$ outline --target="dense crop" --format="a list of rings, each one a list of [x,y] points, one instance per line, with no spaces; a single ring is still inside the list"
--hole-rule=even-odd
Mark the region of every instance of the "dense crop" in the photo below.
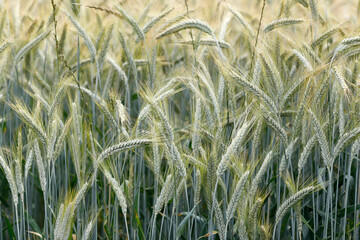
[[[345,17],[335,10],[339,1],[313,0],[253,1],[161,1],[100,1],[92,2],[69,0],[28,1],[17,0],[1,2],[0,28],[0,239],[205,239],[359,239],[360,189],[360,93],[359,68],[360,38],[357,34],[358,12],[348,11]]]

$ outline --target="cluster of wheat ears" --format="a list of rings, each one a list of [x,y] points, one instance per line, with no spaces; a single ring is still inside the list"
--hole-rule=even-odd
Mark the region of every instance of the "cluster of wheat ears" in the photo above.
[[[332,1],[322,0],[245,1],[155,0],[84,2],[73,0],[0,1],[0,127],[0,239],[53,239],[57,240],[80,239],[250,239],[360,239],[360,158],[360,91],[359,70],[360,38],[357,34],[359,13],[350,14],[346,20],[333,16],[331,11]]]

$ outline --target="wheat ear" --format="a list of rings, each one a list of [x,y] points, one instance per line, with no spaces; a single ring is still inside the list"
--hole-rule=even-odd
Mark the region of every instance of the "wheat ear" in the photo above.
[[[249,171],[246,171],[241,177],[238,182],[232,196],[226,212],[226,224],[230,223],[229,222],[233,217],[239,203],[241,195],[247,181],[248,177],[250,173]]]
[[[290,209],[293,206],[304,198],[309,194],[315,190],[316,188],[312,186],[311,186],[309,187],[308,187],[299,191],[293,195],[280,205],[280,206],[276,213],[276,218],[275,225],[277,225],[282,219],[285,215]]]
[[[17,206],[18,202],[18,192],[14,175],[8,164],[6,162],[2,155],[0,155],[0,164],[3,169],[6,178],[9,184],[10,189],[13,199],[14,205]]]
[[[271,31],[276,28],[284,26],[298,24],[304,22],[304,20],[302,19],[282,19],[274,21],[269,24],[265,26],[263,31],[266,33]]]
[[[214,34],[213,33],[209,25],[206,23],[200,20],[196,19],[188,19],[180,22],[166,29],[162,32],[157,35],[155,39],[159,39],[171,34],[178,32],[185,29],[193,28],[198,29],[210,35]]]

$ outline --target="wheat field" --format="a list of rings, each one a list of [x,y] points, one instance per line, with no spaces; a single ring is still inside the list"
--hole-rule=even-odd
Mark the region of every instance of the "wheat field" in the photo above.
[[[106,0],[0,0],[0,240],[25,239],[84,240],[107,239],[221,239],[259,240],[272,239],[360,239],[360,77],[360,37],[359,33],[360,1],[331,0]]]

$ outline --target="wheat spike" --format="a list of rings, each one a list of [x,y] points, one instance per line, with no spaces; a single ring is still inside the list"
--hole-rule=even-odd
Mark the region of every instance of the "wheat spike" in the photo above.
[[[312,148],[313,148],[316,142],[316,135],[315,135],[309,139],[307,143],[302,152],[300,156],[300,158],[298,162],[298,171],[301,172],[304,168],[308,159],[309,155],[310,156]]]
[[[247,181],[248,177],[250,173],[249,171],[246,171],[241,177],[238,182],[232,196],[226,212],[226,219],[227,225],[229,222],[233,217],[239,203],[241,195]]]
[[[248,230],[250,238],[251,239],[256,239],[257,233],[256,228],[256,224],[258,216],[258,213],[261,207],[263,200],[260,198],[258,198],[252,207],[249,214],[248,226]]]
[[[262,178],[266,172],[272,160],[273,156],[273,152],[271,151],[269,151],[266,156],[259,170],[252,181],[252,182],[249,193],[251,200],[255,195]]]
[[[227,49],[231,47],[229,43],[222,41],[216,41],[212,39],[202,39],[200,40],[201,41],[194,43],[198,45],[211,46],[217,46],[218,43],[221,48],[227,48]],[[179,43],[181,44],[192,45],[193,43],[193,41],[180,41]]]
[[[341,43],[344,45],[358,45],[360,42],[360,37],[353,37],[349,38],[343,39]]]
[[[35,140],[34,147],[35,151],[36,165],[37,165],[40,182],[41,188],[44,193],[45,193],[46,189],[47,181],[46,176],[44,163],[42,158],[38,142],[39,141]]]
[[[6,178],[9,184],[10,190],[13,198],[13,202],[16,207],[18,203],[18,193],[17,186],[13,172],[1,154],[0,155],[0,164],[3,169]]]
[[[0,53],[2,53],[6,48],[12,44],[12,43],[11,39],[10,41],[6,41],[1,45],[0,46]]]
[[[249,240],[247,231],[246,230],[246,226],[243,220],[244,219],[239,219],[238,222],[238,233],[241,240]]]
[[[312,121],[313,125],[321,150],[321,154],[325,163],[327,167],[330,167],[331,160],[330,156],[330,152],[328,143],[326,139],[325,134],[322,129],[319,121],[314,113],[310,110],[308,110],[312,118]]]
[[[333,68],[335,76],[344,92],[346,95],[349,91],[349,87],[347,85],[345,80],[340,74],[337,67],[335,67]]]
[[[99,52],[98,61],[99,69],[102,69],[105,59],[107,53],[110,47],[110,41],[112,37],[113,33],[114,25],[111,25],[106,33],[104,42],[103,42],[100,53]]]
[[[272,90],[271,93],[272,91],[273,96],[281,96],[283,93],[283,85],[280,79],[279,78],[278,74],[276,71],[276,69],[271,61],[266,59],[262,54],[260,54],[260,58],[266,71],[266,74],[268,78],[270,84],[269,84]]]
[[[64,205],[65,204],[61,203],[60,208],[59,208],[55,223],[54,232],[54,238],[56,239],[60,239],[60,233],[61,235],[60,229],[61,225],[64,212]]]
[[[21,119],[33,130],[40,139],[41,143],[45,146],[46,146],[47,140],[47,136],[45,132],[39,123],[34,118],[29,112],[25,106],[18,102],[9,105],[18,113],[18,114]]]
[[[193,128],[192,143],[193,148],[194,152],[197,152],[198,148],[200,144],[200,138],[198,132],[199,127],[201,119],[201,99],[197,97],[196,102],[195,112]]]
[[[32,166],[33,162],[34,155],[34,151],[33,148],[32,148],[26,158],[24,172],[24,178],[25,182],[26,182],[28,175],[29,172]]]
[[[150,31],[151,28],[162,19],[171,12],[172,12],[174,8],[170,8],[170,9],[164,11],[157,16],[153,18],[148,22],[144,25],[142,29],[145,34]]]
[[[62,150],[63,150],[63,145],[68,134],[70,129],[71,121],[72,123],[72,118],[69,118],[66,122],[62,129],[60,136],[57,139],[54,149],[52,157],[52,160],[56,160],[59,155],[60,155]]]
[[[97,52],[95,47],[91,39],[86,32],[80,25],[69,13],[65,11],[66,16],[67,15],[71,22],[78,31],[79,33],[83,38],[91,54],[91,58],[93,62],[94,61],[96,60],[96,54]]]
[[[88,89],[84,87],[80,87],[81,92],[85,93],[87,95],[93,99],[96,103],[99,108],[103,113],[105,117],[108,121],[111,127],[112,128],[117,131],[118,131],[118,129],[116,121],[112,115],[110,111],[107,106],[106,102],[97,94],[93,94],[93,92]],[[68,84],[69,87],[73,89],[78,89],[78,85],[74,84]]]
[[[319,16],[318,11],[316,0],[309,0],[311,12],[313,20],[313,21],[317,22],[315,21],[318,21]]]
[[[155,216],[159,213],[163,206],[166,202],[166,198],[167,199],[169,194],[170,194],[171,187],[173,184],[173,178],[171,174],[169,174],[166,178],[165,182],[159,196],[156,201],[156,203],[154,207],[154,214]]]
[[[51,121],[53,119],[53,115],[56,109],[57,108],[61,106],[62,105],[60,105],[66,94],[68,87],[68,85],[66,84],[61,84],[61,85],[55,96],[53,101],[48,112],[48,116]]]
[[[342,135],[339,139],[337,143],[334,148],[333,154],[333,158],[332,162],[337,157],[350,142],[350,141],[355,139],[360,133],[360,127],[357,127]]]
[[[140,39],[143,40],[145,39],[145,35],[143,31],[134,19],[129,15],[118,5],[116,5],[117,10],[119,11],[124,18],[134,29]]]
[[[251,26],[250,25],[245,19],[242,15],[242,14],[235,10],[235,8],[229,4],[227,4],[227,7],[228,9],[236,18],[245,28],[247,30],[251,37],[256,35],[254,33],[254,32]]]
[[[78,209],[77,208],[80,203],[85,197],[86,194],[89,187],[89,183],[87,182],[85,182],[81,187],[77,193],[77,194],[74,200],[74,209]]]
[[[195,196],[194,197],[194,204],[196,204],[200,202],[201,185],[201,175],[200,170],[197,170],[196,173],[196,187],[194,191]]]
[[[331,29],[327,31],[324,33],[314,41],[313,42],[311,45],[312,48],[314,48],[318,46],[328,39],[332,37],[334,34],[340,31],[341,31],[341,29],[337,27],[332,29]]]
[[[161,169],[161,158],[159,152],[159,145],[156,143],[154,143],[153,146],[153,151],[154,167],[154,172],[157,179],[160,179],[161,177],[160,173]]]
[[[123,214],[126,215],[127,211],[127,205],[125,197],[123,192],[120,187],[120,185],[116,179],[111,176],[110,171],[109,173],[106,169],[104,172],[104,174],[106,178],[109,182],[113,188],[115,192],[117,198],[120,204]]]
[[[259,88],[255,85],[249,82],[241,76],[233,71],[224,71],[223,74],[226,75],[227,75],[237,80],[239,84],[245,87],[245,89],[251,92],[256,96],[262,98],[266,104],[267,105],[275,112],[277,111],[277,107],[273,100],[264,92]]]
[[[124,151],[151,143],[153,141],[149,139],[135,139],[126,142],[122,142],[111,146],[102,151],[100,155],[98,156],[97,163],[100,164],[107,158],[113,155],[121,152]]]
[[[33,48],[40,42],[45,38],[47,37],[50,32],[49,28],[48,30],[47,30],[39,35],[19,50],[15,57],[15,63],[17,63]]]
[[[264,27],[263,31],[266,33],[271,31],[276,28],[284,26],[298,24],[304,22],[304,20],[302,19],[281,19],[272,22]]]
[[[54,150],[55,144],[57,138],[58,126],[59,125],[57,120],[54,120],[51,125],[51,131],[48,142],[47,146],[46,155],[47,153],[46,158],[47,159],[49,166],[50,164],[50,163],[53,159]]]
[[[290,142],[285,150],[285,154],[281,159],[279,169],[280,174],[282,174],[286,168],[287,166],[288,161],[291,161],[291,156],[298,139],[297,137]]]
[[[84,231],[84,235],[83,239],[85,240],[89,240],[92,232],[94,228],[96,220],[96,218],[93,218],[86,226]]]
[[[275,225],[277,225],[282,219],[285,215],[291,208],[293,206],[304,198],[309,194],[314,191],[315,191],[316,188],[312,186],[310,186],[299,191],[293,195],[280,205],[280,206],[276,213],[276,221]]]
[[[196,19],[187,19],[189,20],[184,20],[166,29],[162,32],[157,35],[155,39],[159,39],[171,34],[178,32],[185,29],[194,28],[198,29],[210,35],[213,35],[213,32],[208,24],[200,20]]]
[[[307,60],[305,56],[295,49],[293,49],[293,52],[299,59],[304,66],[305,67],[309,70],[307,71],[311,71],[309,72],[313,71],[313,69],[310,62]]]
[[[280,137],[284,142],[285,143],[289,142],[288,141],[288,139],[287,134],[284,128],[280,125],[278,121],[274,119],[271,115],[264,110],[264,112],[263,116],[267,123]]]
[[[224,221],[223,215],[220,208],[218,201],[215,198],[214,200],[214,206],[215,218],[217,225],[217,227],[219,231],[219,236],[221,240],[225,240],[225,236],[226,228]]]
[[[121,19],[123,19],[123,16],[117,12],[114,11],[108,8],[100,7],[101,6],[90,5],[84,4],[80,4],[78,5],[86,7],[97,10],[102,11],[115,16]]]
[[[17,158],[15,160],[15,178],[18,192],[20,195],[22,203],[24,200],[24,188],[22,172],[21,160]]]
[[[219,178],[225,171],[227,167],[228,163],[230,159],[229,159],[231,155],[235,154],[238,147],[241,144],[245,137],[248,131],[252,125],[252,122],[245,122],[242,127],[238,130],[236,135],[233,139],[231,143],[227,149],[225,153],[222,157],[217,169],[216,173],[218,177]]]

